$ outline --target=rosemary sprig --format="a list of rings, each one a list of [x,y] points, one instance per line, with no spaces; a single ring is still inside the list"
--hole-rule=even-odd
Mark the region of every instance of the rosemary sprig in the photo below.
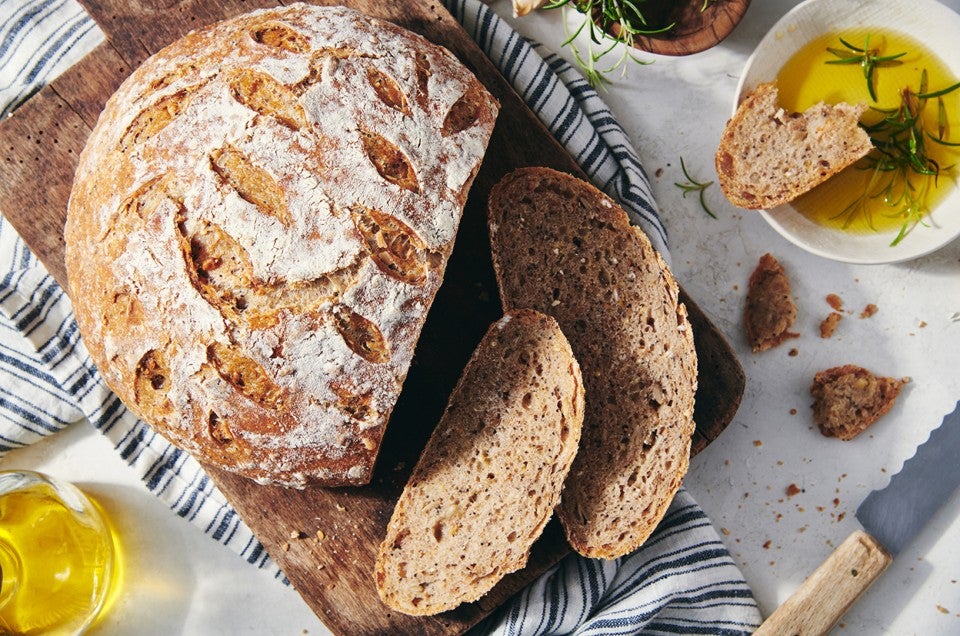
[[[870,35],[866,34],[864,47],[858,47],[848,42],[842,38],[838,38],[845,49],[830,47],[825,49],[839,59],[826,61],[827,64],[842,65],[857,64],[862,67],[864,76],[867,82],[868,91],[873,101],[877,101],[874,78],[877,67],[898,65],[903,63],[898,59],[904,56],[906,51],[891,55],[879,55],[879,49],[870,48]]]
[[[715,183],[713,181],[699,182],[690,175],[681,156],[680,159],[681,169],[688,182],[684,183],[676,182],[673,184],[682,190],[682,195],[685,199],[688,193],[694,192],[698,192],[700,205],[707,214],[714,219],[718,218],[711,210],[706,203],[705,194],[706,189]]]
[[[584,72],[590,84],[596,87],[608,82],[607,75],[618,69],[625,75],[627,62],[631,61],[645,65],[653,62],[640,59],[631,52],[638,37],[660,34],[673,30],[677,24],[672,23],[657,27],[649,24],[640,6],[647,0],[548,0],[542,5],[546,9],[563,9],[572,8],[584,16],[583,21],[572,31],[564,19],[566,39],[561,45],[569,47],[576,63]],[[615,51],[620,44],[624,45],[612,64],[604,67],[600,65],[601,59]],[[587,37],[586,51],[580,50],[575,41],[586,30]],[[716,0],[703,0],[699,10],[702,14]]]
[[[894,108],[871,107],[872,111],[881,117],[875,123],[860,123],[870,137],[875,149],[859,163],[861,168],[873,171],[863,193],[837,215],[837,219],[845,217],[843,227],[848,227],[858,213],[863,213],[869,226],[873,228],[867,205],[871,199],[879,199],[889,208],[891,217],[902,219],[901,227],[891,246],[899,244],[914,226],[920,223],[928,210],[925,201],[931,186],[935,187],[942,172],[952,170],[954,166],[942,167],[927,151],[927,141],[948,146],[960,146],[959,142],[952,142],[945,139],[948,128],[947,114],[942,97],[960,88],[960,82],[936,91],[928,91],[928,74],[924,68],[921,74],[918,91],[905,86],[900,92],[900,103]],[[924,119],[924,112],[929,101],[933,98],[937,99],[936,132],[930,131]]]
[[[643,64],[652,63],[637,57],[631,52],[638,37],[663,33],[675,28],[673,23],[660,27],[650,27],[640,7],[644,0],[551,0],[543,7],[547,9],[567,8],[571,7],[585,16],[580,25],[572,31],[567,27],[567,38],[561,46],[569,46],[576,62],[584,72],[589,83],[595,87],[608,81],[607,74],[619,69],[625,74],[627,61]],[[625,45],[612,63],[607,66],[600,66],[601,60],[616,49],[619,44]],[[588,35],[587,50],[582,52],[574,41],[585,31]],[[616,36],[609,35],[614,26],[618,27]],[[705,0],[703,10],[712,0]]]

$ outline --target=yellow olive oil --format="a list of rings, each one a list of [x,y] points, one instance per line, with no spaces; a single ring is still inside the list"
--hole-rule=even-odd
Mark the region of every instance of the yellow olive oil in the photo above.
[[[914,93],[920,92],[922,72],[927,71],[927,93],[943,89],[956,83],[957,79],[940,59],[921,42],[901,33],[886,29],[862,27],[824,35],[808,43],[791,58],[777,76],[781,104],[785,109],[799,112],[821,101],[829,103],[864,103],[880,109],[896,109],[902,102],[901,92],[905,87]],[[794,208],[818,224],[857,233],[894,230],[901,227],[909,217],[902,196],[904,188],[911,188],[918,212],[913,218],[922,216],[935,207],[957,184],[957,171],[953,166],[960,163],[960,147],[943,146],[927,138],[924,142],[927,156],[940,166],[940,174],[935,178],[906,171],[907,177],[893,177],[893,173],[877,173],[859,163],[846,169],[792,203]],[[839,39],[863,49],[869,35],[869,49],[875,49],[879,56],[907,53],[891,65],[878,64],[872,75],[877,101],[871,98],[861,64],[826,64],[839,58],[826,48],[845,49]],[[942,139],[955,143],[960,140],[960,89],[942,97],[948,120]],[[924,129],[939,136],[939,107],[936,98],[930,98],[922,112]],[[869,108],[860,120],[867,125],[879,121],[884,116]]]
[[[0,473],[0,605],[0,633],[57,635],[80,633],[93,622],[107,599],[114,577],[115,547],[110,529],[98,508],[75,487],[28,471],[7,471]]]

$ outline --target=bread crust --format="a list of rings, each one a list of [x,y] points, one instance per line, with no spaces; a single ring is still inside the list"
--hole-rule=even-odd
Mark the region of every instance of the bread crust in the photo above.
[[[555,320],[534,310],[511,312],[490,327],[468,363],[433,434],[427,444],[396,505],[377,556],[374,576],[381,600],[394,609],[410,615],[435,614],[481,598],[505,575],[525,566],[531,546],[543,530],[559,500],[562,487],[578,448],[584,411],[584,391],[580,369],[568,343]]]
[[[446,50],[396,26],[349,9],[298,4],[253,12],[191,33],[152,56],[126,80],[108,102],[79,160],[65,231],[69,288],[84,341],[106,382],[128,406],[172,442],[204,461],[263,482],[295,486],[363,484],[370,478],[386,424],[403,383],[426,314],[442,279],[468,190],[482,158],[499,106],[476,79]]]
[[[770,209],[788,202],[805,193],[866,155],[873,147],[868,135],[858,124],[859,118],[867,108],[866,104],[816,104],[802,113],[787,113],[777,104],[778,90],[775,83],[763,83],[745,97],[725,127],[714,158],[721,189],[730,202],[745,209]]]
[[[697,377],[697,357],[685,307],[678,299],[679,287],[664,261],[639,229],[630,225],[626,212],[595,187],[568,174],[537,167],[520,169],[507,175],[493,188],[489,200],[489,225],[494,264],[504,310],[531,307],[555,317],[582,367],[586,392],[586,411],[581,447],[567,481],[558,514],[572,548],[587,557],[617,558],[641,546],[665,513],[688,468]]]

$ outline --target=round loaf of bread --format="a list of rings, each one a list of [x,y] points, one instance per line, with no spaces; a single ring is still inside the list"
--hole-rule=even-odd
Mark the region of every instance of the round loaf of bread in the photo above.
[[[152,56],[124,82],[107,104],[81,156],[71,196],[65,234],[70,293],[85,344],[111,389],[160,433],[201,460],[264,482],[296,486],[368,483],[387,422],[404,382],[425,317],[442,279],[470,184],[481,162],[497,111],[497,102],[449,52],[394,25],[345,8],[298,4],[247,14],[192,33]]]

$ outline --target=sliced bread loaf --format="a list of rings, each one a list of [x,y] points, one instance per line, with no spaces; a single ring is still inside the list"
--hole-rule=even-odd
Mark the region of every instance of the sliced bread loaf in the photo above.
[[[698,362],[685,306],[678,302],[678,286],[663,260],[640,230],[630,225],[625,211],[591,185],[572,176],[544,168],[526,168],[510,173],[492,189],[489,199],[489,225],[493,259],[504,310],[528,306],[556,317],[583,369],[586,398],[586,412],[580,449],[566,484],[558,514],[571,546],[586,557],[616,558],[641,545],[660,521],[682,480],[689,463]]]
[[[859,118],[866,109],[866,104],[816,104],[802,113],[788,113],[778,106],[778,90],[774,82],[760,85],[745,98],[723,131],[715,159],[720,186],[725,195],[734,205],[748,209],[769,209],[793,200],[864,156],[873,148],[868,135],[858,124]]]
[[[527,309],[508,314],[490,328],[470,359],[441,419],[424,450],[394,510],[378,554],[375,569],[376,586],[384,603],[408,615],[436,614],[481,597],[505,575],[525,566],[532,543],[541,533],[560,498],[561,489],[577,450],[585,406],[581,373],[566,339],[553,318]]]

